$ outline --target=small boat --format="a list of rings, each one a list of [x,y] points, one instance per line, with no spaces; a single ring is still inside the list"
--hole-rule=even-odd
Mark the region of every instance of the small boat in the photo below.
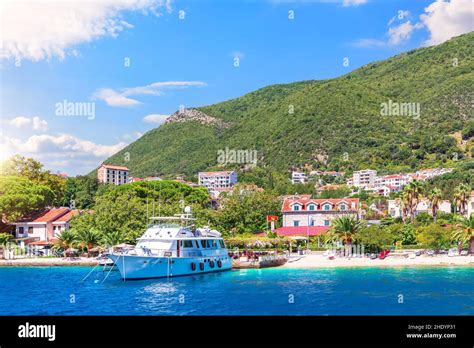
[[[152,222],[138,241],[134,248],[112,253],[107,255],[114,263],[119,270],[123,280],[130,280],[158,278],[192,275],[230,270],[232,266],[232,260],[229,256],[223,239],[218,231],[207,228],[195,228],[192,223],[196,220],[191,217],[190,210],[187,206],[184,214],[180,214],[170,217],[151,217]]]

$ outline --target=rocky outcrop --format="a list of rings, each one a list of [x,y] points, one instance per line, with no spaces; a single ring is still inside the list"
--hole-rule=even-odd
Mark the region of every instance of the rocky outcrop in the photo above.
[[[187,122],[191,121],[206,125],[214,125],[218,126],[222,128],[227,128],[231,125],[221,120],[210,116],[201,111],[196,109],[191,108],[189,109],[181,109],[177,111],[171,115],[166,119],[165,123],[183,122]]]

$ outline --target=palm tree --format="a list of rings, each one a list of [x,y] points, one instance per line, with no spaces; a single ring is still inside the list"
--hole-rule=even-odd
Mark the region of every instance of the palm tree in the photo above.
[[[333,220],[333,225],[332,230],[339,238],[343,240],[346,245],[350,245],[354,238],[356,233],[361,229],[362,225],[360,221],[354,217],[348,216],[342,216]]]
[[[410,200],[409,202],[410,197],[409,193],[407,191],[403,191],[401,195],[400,203],[401,207],[401,213],[403,222],[405,223],[406,221],[407,216],[410,214]]]
[[[468,242],[468,247],[469,253],[474,253],[474,212],[468,217],[458,217],[458,224],[456,224],[457,229],[453,232],[453,239],[463,244]]]
[[[77,231],[77,235],[76,239],[79,246],[83,248],[87,248],[87,252],[89,258],[90,256],[90,250],[99,244],[99,243],[101,239],[101,235],[98,230],[97,230],[93,228],[89,228],[87,229],[81,229]]]
[[[123,232],[119,230],[115,230],[115,231],[110,232],[103,235],[101,242],[107,246],[110,247],[121,243],[125,241],[125,237]]]
[[[58,235],[54,244],[53,248],[57,250],[61,250],[63,252],[70,248],[74,246],[76,242],[76,235],[71,229],[67,229],[62,232],[62,233]]]
[[[461,184],[455,188],[454,193],[454,203],[456,207],[456,209],[461,215],[465,215],[466,213],[467,206],[469,197],[471,191],[470,187],[466,184],[463,183]]]
[[[442,191],[439,189],[435,187],[436,188],[433,188],[429,194],[429,198],[432,212],[433,220],[436,224],[437,217],[437,213],[439,208],[440,201],[442,198]]]
[[[416,180],[414,180],[408,184],[405,188],[406,195],[405,197],[408,210],[410,216],[411,222],[413,222],[415,217],[417,207],[419,202],[422,195],[423,188],[422,183]]]
[[[9,240],[13,238],[13,236],[11,234],[7,233],[0,233],[0,246],[2,246],[6,245],[9,241]]]

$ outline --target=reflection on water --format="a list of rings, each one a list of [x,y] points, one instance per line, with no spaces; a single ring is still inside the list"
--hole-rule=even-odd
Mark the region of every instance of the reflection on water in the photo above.
[[[117,272],[112,272],[107,280],[102,284],[103,272],[95,273],[84,283],[79,282],[91,269],[87,267],[56,267],[44,268],[22,267],[2,267],[0,271],[0,307],[3,315],[191,315],[397,315],[474,315],[474,267],[456,268],[402,268],[300,269],[252,269],[164,279],[122,282]],[[398,302],[399,294],[403,294],[403,303]],[[76,302],[69,301],[72,294]]]

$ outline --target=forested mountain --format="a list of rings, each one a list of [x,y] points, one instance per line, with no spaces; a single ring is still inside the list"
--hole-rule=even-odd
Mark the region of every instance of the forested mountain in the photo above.
[[[473,151],[474,117],[472,107],[474,79],[474,32],[451,39],[440,45],[413,50],[385,60],[371,63],[341,77],[319,81],[308,81],[268,86],[238,98],[211,105],[177,111],[163,125],[148,132],[139,139],[104,162],[129,166],[132,176],[162,175],[169,176],[180,174],[191,176],[202,170],[223,168],[230,169],[243,169],[246,165],[241,163],[223,165],[218,163],[218,149],[257,150],[257,167],[284,174],[292,168],[332,169],[349,172],[356,169],[373,168],[386,172],[409,171],[419,168],[453,164],[469,160]]]

